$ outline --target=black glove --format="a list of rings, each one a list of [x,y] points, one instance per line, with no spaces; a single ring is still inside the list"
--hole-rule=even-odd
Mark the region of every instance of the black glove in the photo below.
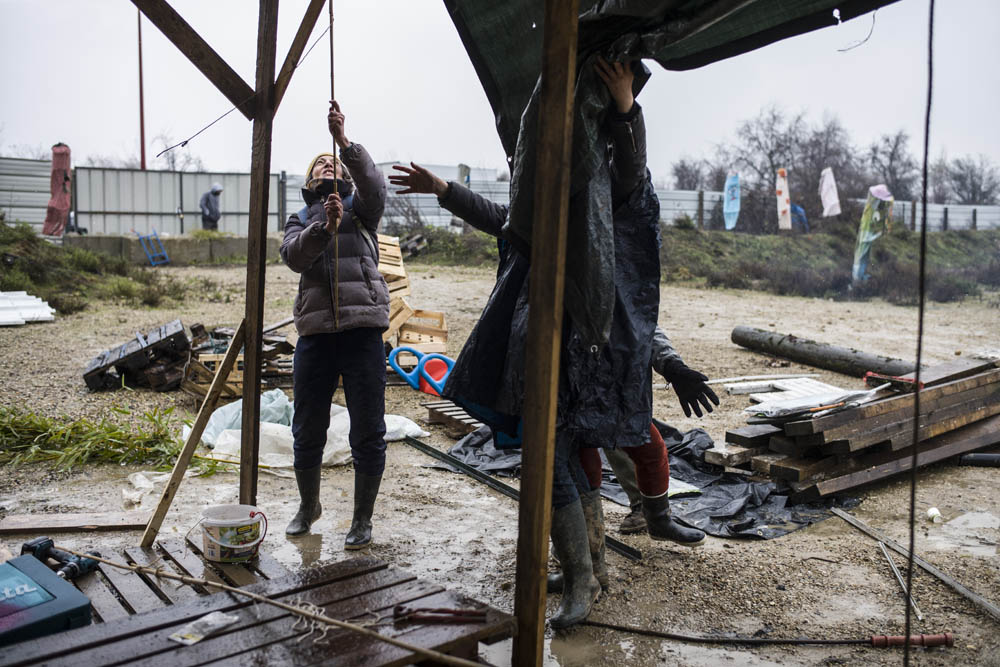
[[[719,406],[719,399],[712,389],[705,382],[709,379],[705,375],[686,366],[683,362],[678,361],[670,364],[663,374],[667,381],[671,383],[677,395],[685,415],[690,418],[692,410],[699,419],[703,415],[698,403],[709,413],[713,412],[712,403]]]

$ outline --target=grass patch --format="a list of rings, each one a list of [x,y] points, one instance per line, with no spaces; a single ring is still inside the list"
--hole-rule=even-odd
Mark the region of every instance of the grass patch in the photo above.
[[[41,238],[26,224],[0,223],[0,291],[25,291],[46,301],[61,314],[66,315],[85,309],[90,300],[120,301],[135,307],[157,307],[168,301],[180,301],[188,295],[188,286],[154,269],[131,265],[125,259],[70,246],[56,246]]]
[[[55,419],[15,409],[0,407],[0,465],[45,462],[64,469],[86,463],[94,463],[151,465],[157,469],[171,469],[183,445],[172,435],[176,424],[172,414],[173,408],[162,410],[155,409],[142,415],[141,424],[133,429],[126,428],[107,419],[96,421],[85,419],[71,420],[67,418]],[[193,464],[200,474],[212,474],[218,465],[210,461],[196,460]],[[115,408],[119,414],[130,415],[129,411]]]

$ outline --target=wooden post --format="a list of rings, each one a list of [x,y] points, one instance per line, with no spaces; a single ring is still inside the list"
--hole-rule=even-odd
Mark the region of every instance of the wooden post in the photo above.
[[[910,227],[911,231],[916,231],[916,213],[917,209],[916,202],[911,202],[911,214]]]
[[[975,207],[972,212],[971,229],[973,230],[977,230],[977,210]]]
[[[704,191],[699,189],[698,193],[697,216],[697,227],[700,231],[704,229]]]
[[[576,67],[578,0],[546,0],[545,7],[541,82],[529,300],[530,308],[527,337],[525,394],[523,406],[524,440],[515,589],[515,610],[518,630],[514,641],[512,661],[513,665],[540,665],[542,661],[546,600],[545,579],[548,556],[556,410],[563,306],[572,127],[573,95]]]
[[[942,231],[947,231],[949,227],[948,212],[948,207],[944,207],[943,212],[942,227]]]
[[[278,0],[260,0],[259,9],[255,107],[253,121],[253,143],[251,164],[250,214],[249,218],[245,321],[246,327],[246,342],[244,356],[242,431],[239,499],[241,504],[256,505],[257,476],[258,470],[261,361],[266,253],[266,237],[268,217],[269,178],[272,125],[274,110],[273,103]]]
[[[240,350],[243,346],[245,333],[245,319],[237,328],[224,358],[218,366],[213,380],[200,408],[187,440],[179,455],[167,484],[163,491],[157,507],[148,522],[140,542],[140,547],[148,547],[153,544],[160,528],[189,464],[228,377],[236,362]]]

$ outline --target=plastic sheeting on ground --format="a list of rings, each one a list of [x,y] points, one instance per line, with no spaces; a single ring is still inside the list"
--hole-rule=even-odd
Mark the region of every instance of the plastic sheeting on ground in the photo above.
[[[670,487],[671,508],[675,519],[717,537],[772,539],[832,516],[828,508],[831,501],[821,504],[787,505],[787,496],[778,494],[774,482],[751,482],[743,475],[724,473],[722,467],[704,463],[704,452],[715,444],[703,429],[694,429],[685,433],[659,421],[653,420],[667,444],[671,476]],[[483,427],[466,436],[452,447],[449,453],[468,465],[497,476],[519,476],[521,464],[520,449],[495,449],[488,427]],[[606,465],[602,483],[602,496],[627,507],[627,497]],[[425,466],[459,472],[454,468],[442,463],[432,463]],[[853,506],[855,502],[849,501],[841,506]]]
[[[258,462],[263,470],[272,472],[291,469],[293,465],[293,439],[291,428],[293,406],[281,389],[275,389],[261,395],[259,456]],[[239,463],[241,452],[242,401],[238,400],[215,411],[210,418],[201,440],[212,447],[212,458]],[[346,464],[352,459],[349,442],[350,418],[346,408],[332,403],[330,412],[331,416],[321,464],[327,466]],[[386,442],[400,440],[406,437],[424,437],[429,434],[407,417],[386,414],[385,418],[386,432],[385,438]],[[185,440],[190,432],[190,427],[185,427],[183,433]]]

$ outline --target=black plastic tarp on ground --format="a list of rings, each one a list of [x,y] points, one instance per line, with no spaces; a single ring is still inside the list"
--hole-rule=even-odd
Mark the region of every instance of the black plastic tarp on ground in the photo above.
[[[697,496],[672,497],[670,503],[674,517],[686,524],[700,529],[716,537],[768,539],[778,537],[832,516],[828,508],[833,503],[843,506],[852,506],[857,502],[852,499],[788,506],[786,495],[779,494],[774,482],[749,481],[744,475],[723,472],[723,468],[704,463],[704,451],[714,446],[711,437],[701,428],[684,433],[655,419],[656,425],[667,445],[671,477],[697,487],[702,492]],[[488,426],[467,435],[452,447],[449,453],[468,465],[497,476],[519,476],[521,464],[520,449],[496,449]],[[602,496],[627,507],[627,498],[611,472],[606,469],[602,486]],[[428,466],[458,472],[445,464],[435,463]]]

